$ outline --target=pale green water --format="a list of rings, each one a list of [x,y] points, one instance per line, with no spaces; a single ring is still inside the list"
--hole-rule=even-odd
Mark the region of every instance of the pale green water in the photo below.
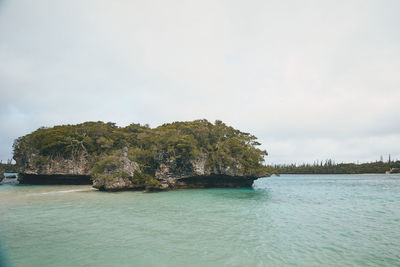
[[[108,193],[94,191],[88,186],[0,186],[0,236],[9,261],[14,266],[400,266],[400,175],[305,175],[287,176],[256,180],[255,189],[218,189],[186,190],[157,193],[128,192]]]

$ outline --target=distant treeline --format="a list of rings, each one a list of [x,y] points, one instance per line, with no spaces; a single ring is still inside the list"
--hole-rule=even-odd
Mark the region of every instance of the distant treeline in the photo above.
[[[298,165],[294,164],[286,165],[276,165],[274,166],[280,174],[352,174],[375,173],[386,173],[387,171],[391,171],[391,173],[400,173],[400,160],[387,162],[379,161],[374,162],[357,164],[353,163],[339,163],[337,164],[331,160],[327,160],[324,162],[316,162],[313,164],[304,164]]]
[[[0,170],[7,173],[16,173],[17,171],[17,169],[15,164],[7,163],[0,163]]]

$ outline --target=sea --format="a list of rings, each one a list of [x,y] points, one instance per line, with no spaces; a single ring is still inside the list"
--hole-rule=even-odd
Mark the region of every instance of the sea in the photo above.
[[[0,266],[175,266],[377,266],[400,266],[400,175],[280,175],[256,180],[251,188],[225,189],[196,189],[151,193],[129,191],[123,192],[100,192],[88,186],[40,186],[18,185],[10,182],[0,185]]]

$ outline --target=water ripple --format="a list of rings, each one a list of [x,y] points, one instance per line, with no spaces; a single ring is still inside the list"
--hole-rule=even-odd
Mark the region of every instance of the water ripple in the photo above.
[[[298,175],[276,177],[256,180],[253,189],[221,189],[183,190],[151,194],[138,192],[104,193],[92,190],[86,186],[0,186],[0,234],[11,261],[16,266],[235,266],[400,266],[400,229],[398,225],[400,221],[400,176],[364,175]]]

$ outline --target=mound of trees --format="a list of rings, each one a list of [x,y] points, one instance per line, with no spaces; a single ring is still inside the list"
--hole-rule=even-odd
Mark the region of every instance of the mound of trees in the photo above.
[[[262,165],[267,152],[258,148],[260,144],[255,136],[235,129],[219,121],[211,123],[206,120],[196,120],[188,122],[177,122],[165,124],[155,128],[151,128],[147,125],[133,124],[123,127],[117,127],[115,123],[93,122],[87,122],[75,125],[64,125],[47,128],[43,127],[29,134],[19,138],[14,143],[14,159],[17,163],[24,162],[27,151],[35,151],[43,159],[56,157],[71,158],[83,152],[88,154],[91,158],[95,159],[105,155],[112,156],[117,151],[127,146],[130,159],[138,163],[143,173],[153,175],[156,168],[157,159],[161,151],[174,161],[175,159],[177,165],[184,165],[190,160],[206,154],[208,166],[225,165],[236,163],[241,164],[244,174],[249,175],[261,173],[273,172],[273,168]],[[96,168],[101,169],[98,164]]]

